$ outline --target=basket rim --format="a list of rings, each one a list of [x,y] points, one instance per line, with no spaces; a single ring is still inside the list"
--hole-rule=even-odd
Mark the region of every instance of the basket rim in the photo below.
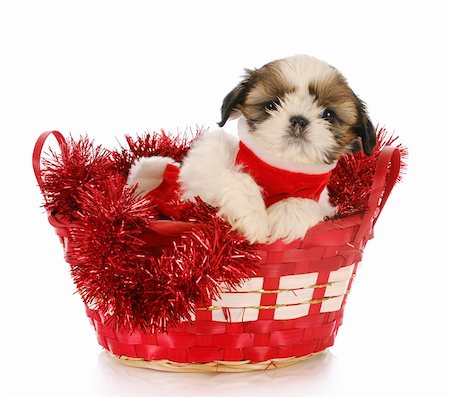
[[[257,243],[253,245],[257,250],[284,249],[295,246],[306,239],[319,233],[327,232],[344,228],[350,225],[361,226],[366,215],[366,212],[360,212],[348,216],[329,219],[320,222],[309,229],[304,237],[297,239],[290,243],[286,243],[281,240],[276,241],[272,243]],[[149,232],[153,232],[168,238],[174,238],[178,237],[182,234],[191,230],[195,227],[195,223],[190,222],[167,220],[155,220],[150,222],[152,227],[141,231],[142,236]],[[67,236],[70,229],[78,222],[65,216],[61,216],[56,213],[47,212],[48,221],[56,230],[58,235]]]
[[[312,353],[305,356],[296,357],[276,358],[260,362],[251,362],[250,360],[236,361],[214,361],[206,363],[184,363],[167,360],[147,360],[139,358],[131,358],[124,355],[117,355],[104,348],[105,352],[117,362],[124,365],[167,372],[190,373],[231,373],[248,372],[281,368],[299,363],[311,358],[322,355],[327,353],[328,347],[320,351]]]

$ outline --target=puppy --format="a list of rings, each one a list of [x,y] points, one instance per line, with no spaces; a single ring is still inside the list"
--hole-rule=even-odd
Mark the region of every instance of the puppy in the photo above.
[[[223,102],[219,127],[223,127],[229,118],[240,117],[238,124],[238,139],[220,129],[206,132],[195,141],[182,163],[179,178],[183,200],[192,200],[196,196],[219,209],[219,214],[223,216],[251,242],[267,243],[282,239],[287,243],[304,236],[309,228],[335,213],[335,209],[329,204],[326,186],[332,170],[340,157],[362,142],[362,147],[366,155],[370,155],[376,142],[374,128],[367,114],[365,105],[353,92],[342,75],[333,67],[311,56],[299,55],[270,62],[259,69],[247,70],[243,80],[226,96]],[[151,159],[157,166],[151,169],[148,159],[141,159],[131,169],[128,181],[130,185],[137,183],[143,194],[155,188],[162,180],[162,170],[165,164],[174,163],[170,158]]]

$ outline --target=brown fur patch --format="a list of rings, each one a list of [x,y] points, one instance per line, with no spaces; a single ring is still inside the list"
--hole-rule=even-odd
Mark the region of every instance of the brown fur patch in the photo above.
[[[259,69],[253,70],[247,70],[247,79],[251,84],[251,88],[248,93],[244,102],[237,107],[248,120],[250,127],[265,120],[269,115],[265,108],[265,104],[270,101],[274,101],[278,104],[285,94],[295,92],[295,87],[289,85],[277,66],[276,61],[268,64]]]
[[[337,126],[333,126],[330,130],[333,134],[334,138],[336,142],[336,146],[334,150],[330,152],[328,157],[332,162],[336,160],[341,156],[348,152],[347,146],[357,138],[357,136],[354,132],[352,127],[347,125],[341,124]]]
[[[341,121],[342,122],[348,125],[354,125],[358,119],[358,100],[354,92],[350,89],[342,75],[337,72],[329,77],[309,83],[309,93],[315,97],[319,106],[332,109]]]
[[[336,148],[330,155],[333,161],[337,159],[347,151],[346,147],[357,137],[353,129],[354,126],[358,123],[360,116],[359,108],[360,104],[358,99],[347,83],[345,79],[337,70],[334,74],[326,78],[309,83],[309,94],[315,96],[318,106],[331,109],[335,112],[338,118],[337,124],[331,127],[331,130],[337,143]]]

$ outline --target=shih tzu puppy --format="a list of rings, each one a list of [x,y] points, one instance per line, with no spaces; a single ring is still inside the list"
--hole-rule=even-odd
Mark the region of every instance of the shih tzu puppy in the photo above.
[[[376,142],[374,128],[367,114],[365,105],[353,92],[342,75],[333,67],[311,56],[299,55],[271,62],[258,69],[247,70],[243,80],[226,96],[223,102],[219,126],[223,127],[229,118],[239,117],[238,126],[238,139],[221,129],[206,132],[195,141],[182,163],[179,175],[179,183],[184,201],[198,197],[219,209],[219,214],[223,216],[251,242],[267,243],[281,239],[287,243],[304,236],[308,229],[327,217],[334,215],[335,209],[329,204],[326,186],[332,171],[340,157],[361,144],[366,155],[370,155]],[[155,157],[141,159],[131,168],[128,180],[129,185],[138,184],[139,191],[144,194],[157,187],[162,181],[167,164],[175,165],[172,159]]]

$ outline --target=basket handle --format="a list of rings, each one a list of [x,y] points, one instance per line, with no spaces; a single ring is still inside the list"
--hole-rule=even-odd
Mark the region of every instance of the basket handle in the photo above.
[[[48,137],[52,135],[56,138],[58,143],[61,149],[66,145],[66,141],[63,135],[59,131],[53,130],[55,131],[47,131],[42,133],[38,138],[35,144],[33,152],[32,161],[33,168],[36,179],[42,192],[43,190],[43,182],[41,172],[41,156],[44,144]]]
[[[399,176],[401,165],[401,155],[398,147],[390,146],[386,146],[380,153],[373,179],[368,201],[368,209],[363,218],[359,232],[355,240],[359,241],[368,230],[372,234],[373,229],[386,202]]]

